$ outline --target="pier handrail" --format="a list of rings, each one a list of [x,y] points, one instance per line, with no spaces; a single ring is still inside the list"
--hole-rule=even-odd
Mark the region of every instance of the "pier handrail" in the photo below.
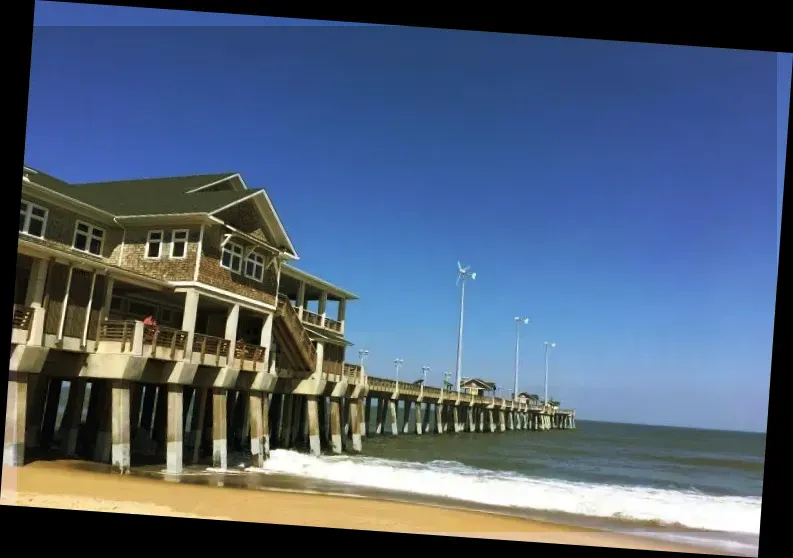
[[[337,332],[341,332],[341,322],[330,318],[329,319],[326,315],[325,320],[325,328]]]
[[[257,345],[245,343],[244,341],[238,341],[235,345],[235,361],[239,361],[239,368],[243,368],[246,362],[251,362],[255,364],[264,362],[266,351],[264,347]]]
[[[320,314],[303,309],[302,316],[303,321],[316,326],[321,326],[322,317]]]

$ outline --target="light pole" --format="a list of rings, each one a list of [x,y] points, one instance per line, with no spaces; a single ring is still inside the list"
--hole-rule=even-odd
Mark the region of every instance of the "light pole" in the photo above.
[[[516,324],[516,338],[515,361],[514,393],[514,398],[517,398],[518,389],[519,363],[519,350],[520,328],[521,323],[526,324],[530,323],[530,319],[528,317],[524,317],[524,318],[516,316],[514,319]]]
[[[461,286],[461,294],[458,337],[457,350],[456,373],[456,382],[457,392],[460,391],[462,361],[462,347],[463,325],[464,310],[465,288],[465,283],[468,278],[475,280],[476,276],[476,272],[470,272],[470,266],[463,267],[458,260],[458,276],[457,281]]]
[[[359,351],[358,349],[358,354],[360,361],[360,366],[363,370],[364,360],[368,357],[369,353],[368,349],[360,349]]]
[[[398,391],[399,376],[399,372],[400,368],[404,361],[398,358],[394,360],[396,375],[396,387]]]
[[[544,406],[547,406],[548,402],[548,353],[550,348],[556,348],[556,342],[551,342],[545,341],[543,343],[544,351],[545,373],[544,396]]]
[[[425,365],[425,366],[422,367],[423,379],[423,384],[426,384],[426,380],[428,372],[430,371],[430,367]]]
[[[449,380],[451,376],[451,373],[447,371],[443,374],[444,378],[444,387],[445,389],[446,385],[450,384]]]

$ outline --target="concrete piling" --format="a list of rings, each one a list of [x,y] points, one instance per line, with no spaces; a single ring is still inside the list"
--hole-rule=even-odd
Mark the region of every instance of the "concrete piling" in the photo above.
[[[180,474],[183,469],[183,449],[184,399],[183,386],[176,384],[169,384],[166,386],[162,386],[165,397],[166,417],[166,471],[173,474]]]
[[[388,410],[391,434],[394,436],[398,435],[398,428],[397,405],[397,401],[393,399],[388,401]]]
[[[359,409],[361,404],[358,400],[350,400],[350,427],[352,434],[352,451],[358,453],[362,452],[361,426]]]
[[[227,390],[222,388],[212,388],[212,401],[213,405],[212,414],[213,462],[213,467],[221,469],[226,469],[228,464],[227,457]]]
[[[111,394],[110,398],[111,416],[111,464],[114,470],[122,474],[128,474],[131,466],[130,429],[130,382],[122,380],[113,380],[110,388]]]
[[[341,412],[339,398],[331,398],[330,407],[330,419],[331,441],[331,446],[333,453],[340,454],[342,450],[341,421]]]
[[[29,374],[25,372],[9,371],[6,411],[6,418],[4,439],[3,466],[14,467],[23,466],[25,457],[25,430],[27,419],[27,407],[28,399],[27,395]]]
[[[79,430],[81,425],[82,414],[85,398],[86,380],[78,378],[70,382],[69,394],[66,407],[61,425],[63,445],[63,452],[66,457],[75,457],[76,454]]]
[[[308,424],[309,446],[311,455],[318,456],[321,454],[320,427],[319,414],[319,406],[316,396],[307,396],[307,403]]]
[[[265,457],[264,454],[264,441],[263,396],[262,392],[251,392],[249,396],[249,406],[250,446],[253,466],[260,468],[264,466]]]

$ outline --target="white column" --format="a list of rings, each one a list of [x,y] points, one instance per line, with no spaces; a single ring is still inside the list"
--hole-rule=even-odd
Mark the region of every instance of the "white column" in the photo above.
[[[345,329],[346,309],[346,299],[341,299],[338,304],[338,314],[337,318],[340,323],[341,333],[344,333]]]
[[[64,297],[62,303],[61,313],[57,335],[57,340],[60,341],[63,336],[63,332],[68,305],[69,293],[71,285],[74,267],[71,264],[68,269],[67,279]]]
[[[318,307],[318,312],[321,316],[321,320],[320,324],[323,328],[325,325],[326,312],[327,300],[327,293],[323,291],[320,295]]]
[[[269,360],[271,352],[272,336],[272,331],[274,316],[271,314],[267,314],[263,317],[264,321],[260,336],[260,346],[265,348],[265,360],[266,370],[270,372]]]
[[[34,308],[43,306],[42,304],[47,275],[49,268],[49,260],[38,259],[33,262],[30,274],[29,281],[26,293],[25,305]]]
[[[239,304],[234,304],[229,310],[226,321],[225,332],[225,338],[231,341],[231,347],[229,351],[228,365],[232,366],[234,362],[234,358],[237,336],[239,318],[240,306]]]
[[[185,292],[185,302],[183,312],[183,317],[181,329],[187,332],[187,337],[185,347],[185,357],[189,357],[192,351],[199,298],[198,290],[192,289]]]
[[[84,322],[84,324],[81,345],[85,348],[87,341],[87,337],[91,316],[92,305],[94,296],[97,273],[95,269],[91,276],[89,295]],[[99,327],[100,323],[96,325]]]
[[[305,295],[306,285],[304,281],[300,281],[298,291],[296,303],[297,311],[300,319],[302,320],[303,316],[303,311],[306,304]]]
[[[317,341],[316,344],[316,365],[315,372],[318,378],[320,378],[323,370],[324,352],[324,343]]]

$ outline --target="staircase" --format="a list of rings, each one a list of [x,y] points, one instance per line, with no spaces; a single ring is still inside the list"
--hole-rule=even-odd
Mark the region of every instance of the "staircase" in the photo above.
[[[273,333],[279,346],[279,350],[287,360],[290,368],[295,371],[304,371],[312,374],[316,369],[316,361],[317,357],[315,348],[306,330],[303,326],[289,299],[281,294],[278,299],[278,303],[273,325]]]

